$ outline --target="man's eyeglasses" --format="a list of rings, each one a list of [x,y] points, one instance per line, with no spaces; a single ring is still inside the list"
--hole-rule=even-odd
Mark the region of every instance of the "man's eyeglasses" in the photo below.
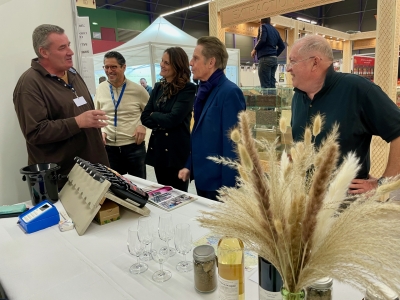
[[[114,71],[119,67],[115,65],[111,66],[103,66],[103,69],[106,70],[111,69],[109,70]]]
[[[291,68],[295,65],[301,62],[306,61],[306,60],[315,58],[315,56],[311,56],[313,57],[309,57],[302,60],[296,61],[291,61],[287,64],[287,68]]]

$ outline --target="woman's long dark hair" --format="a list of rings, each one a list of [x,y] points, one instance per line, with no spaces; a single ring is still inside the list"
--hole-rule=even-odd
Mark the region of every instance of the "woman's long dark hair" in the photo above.
[[[171,96],[176,94],[185,87],[186,83],[190,81],[190,75],[189,60],[187,55],[185,51],[180,47],[172,47],[165,50],[164,53],[168,53],[170,62],[170,65],[175,72],[175,76],[172,81],[168,85],[168,98],[171,98]]]

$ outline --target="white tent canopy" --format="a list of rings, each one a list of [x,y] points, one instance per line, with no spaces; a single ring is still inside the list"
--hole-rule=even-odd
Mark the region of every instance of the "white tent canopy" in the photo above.
[[[127,66],[139,66],[150,65],[153,86],[156,81],[156,65],[158,65],[166,48],[176,46],[182,47],[190,59],[192,57],[193,51],[197,43],[197,39],[189,35],[173,25],[163,18],[159,16],[153,23],[137,36],[124,44],[112,49],[121,53],[125,57]],[[227,49],[229,56],[227,71],[227,77],[237,84],[239,81],[240,52],[238,49]],[[103,59],[105,52],[93,55],[94,63],[94,67],[96,74],[102,69],[103,63]]]

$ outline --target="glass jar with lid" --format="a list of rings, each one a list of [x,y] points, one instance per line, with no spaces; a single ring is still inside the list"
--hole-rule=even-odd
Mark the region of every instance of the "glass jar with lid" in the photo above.
[[[388,299],[395,300],[399,300],[399,297],[395,292],[385,285],[381,283],[377,283],[373,286],[375,290],[379,289],[383,294],[383,295],[378,294],[374,292],[373,292],[371,288],[367,288],[365,295],[364,300],[383,300]]]
[[[310,285],[306,290],[306,300],[332,300],[332,291],[333,279],[329,277],[325,277]]]
[[[217,286],[216,258],[215,251],[213,247],[209,245],[201,245],[193,248],[193,254],[194,278],[195,288],[198,292],[205,293],[213,292]]]

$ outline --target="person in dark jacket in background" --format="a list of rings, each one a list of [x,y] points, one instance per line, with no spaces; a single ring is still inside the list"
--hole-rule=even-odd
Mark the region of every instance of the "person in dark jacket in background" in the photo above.
[[[147,80],[145,78],[141,78],[140,81],[140,85],[141,85],[145,88],[149,95],[151,95],[152,91],[152,87],[147,84]]]
[[[251,56],[254,58],[256,54],[259,61],[258,72],[261,88],[275,88],[275,81],[276,83],[275,75],[277,68],[277,57],[282,53],[285,48],[283,41],[280,36],[279,32],[271,25],[271,18],[267,18],[261,19],[261,23],[258,31],[257,42],[254,48],[251,53]]]
[[[178,171],[184,167],[190,152],[190,129],[189,129],[196,89],[194,84],[190,82],[190,77],[189,60],[187,55],[181,47],[173,47],[165,50],[160,64],[161,70],[160,75],[163,77],[160,83],[156,83],[149,100],[141,116],[141,123],[152,130],[146,157],[146,164],[153,166],[158,183],[169,186],[186,192],[188,188],[188,181],[184,182],[178,178]]]

